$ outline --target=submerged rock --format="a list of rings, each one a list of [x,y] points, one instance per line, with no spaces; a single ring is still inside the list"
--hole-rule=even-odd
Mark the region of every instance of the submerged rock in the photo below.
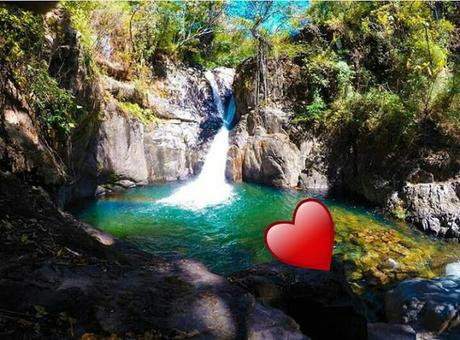
[[[364,308],[357,296],[353,294],[346,281],[344,272],[342,267],[338,262],[334,262],[331,272],[297,268],[279,263],[260,264],[246,271],[233,274],[229,277],[230,281],[245,289],[255,296],[260,303],[280,309],[293,318],[300,325],[301,331],[314,339],[367,339],[367,323],[364,313]]]

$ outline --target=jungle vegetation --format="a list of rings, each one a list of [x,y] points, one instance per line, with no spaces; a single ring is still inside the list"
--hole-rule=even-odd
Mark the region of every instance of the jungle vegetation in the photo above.
[[[214,2],[139,1],[99,2],[84,2],[62,1],[59,6],[73,28],[81,33],[80,43],[85,52],[83,61],[87,66],[89,78],[105,71],[98,61],[104,54],[127,70],[126,79],[146,83],[159,74],[164,59],[204,68],[220,66],[236,67],[249,58],[254,58],[256,66],[255,78],[258,96],[264,97],[270,84],[268,61],[290,58],[300,65],[307,89],[301,104],[296,105],[296,115],[293,120],[295,124],[342,128],[398,143],[414,143],[427,125],[437,126],[442,133],[459,141],[460,123],[460,69],[460,4],[453,2],[392,1],[380,2],[291,2],[287,1],[235,2],[218,0]],[[1,4],[0,9],[0,49],[1,81],[11,80],[28,95],[31,103],[40,113],[43,124],[51,133],[66,138],[75,127],[82,105],[78,105],[74,95],[47,69],[46,28],[54,24],[40,14],[36,14],[10,4]]]

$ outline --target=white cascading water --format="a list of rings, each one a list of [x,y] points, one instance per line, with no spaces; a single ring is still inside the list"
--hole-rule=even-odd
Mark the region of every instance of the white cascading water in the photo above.
[[[229,131],[227,127],[230,125],[234,114],[232,111],[225,121],[224,125],[215,136],[207,153],[203,167],[201,172],[197,179],[181,188],[170,196],[159,201],[161,203],[171,205],[176,205],[186,209],[197,210],[211,206],[228,202],[232,196],[232,187],[225,181],[225,172],[228,148],[229,148]],[[214,103],[219,115],[224,119],[225,112],[222,101],[219,94],[218,87],[214,74],[210,71],[206,71],[205,76],[211,85]],[[229,105],[229,109],[234,111],[234,105]]]

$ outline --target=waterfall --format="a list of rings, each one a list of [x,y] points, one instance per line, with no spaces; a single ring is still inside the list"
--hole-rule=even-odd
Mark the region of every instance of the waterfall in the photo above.
[[[223,118],[224,118],[224,108],[220,95],[218,88],[218,85],[215,79],[214,73],[211,71],[206,71],[205,73],[205,77],[208,81],[211,87],[212,91],[213,98],[214,104],[219,115]]]
[[[232,95],[229,102],[227,110],[224,116],[224,124],[226,128],[230,130],[233,126],[234,121],[235,117],[236,109],[234,96]]]
[[[218,86],[213,72],[207,71],[205,76],[211,86],[214,104],[218,114],[224,120],[224,124],[215,136],[206,155],[203,167],[197,179],[182,187],[170,196],[159,201],[161,203],[169,205],[176,205],[186,209],[197,210],[211,206],[228,202],[232,197],[232,186],[227,183],[225,179],[225,172],[228,148],[229,148],[229,129],[232,123],[234,115],[235,107],[233,98],[232,97],[226,113],[220,96]]]

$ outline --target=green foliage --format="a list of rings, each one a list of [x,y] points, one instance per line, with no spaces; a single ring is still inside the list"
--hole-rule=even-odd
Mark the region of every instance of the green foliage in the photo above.
[[[60,2],[62,7],[68,16],[72,27],[80,33],[80,43],[82,48],[85,64],[89,66],[90,69],[97,72],[98,70],[94,62],[93,58],[97,44],[100,39],[100,35],[95,35],[92,26],[92,13],[100,7],[102,3],[90,1],[66,1],[68,0]]]
[[[298,122],[305,121],[305,117],[315,117],[308,112],[319,107],[324,112],[322,121],[333,129],[344,128],[355,131],[354,135],[391,138],[392,144],[411,142],[416,135],[421,132],[424,120],[431,119],[439,125],[448,125],[448,130],[455,134],[460,133],[459,104],[458,58],[451,48],[455,25],[448,19],[453,4],[445,3],[434,5],[422,1],[407,2],[312,2],[308,12],[310,34],[303,44],[304,68],[308,78],[308,87],[312,97],[307,98],[310,103],[305,110],[299,110],[298,117],[293,119]],[[318,95],[326,101],[326,109],[319,104]]]
[[[11,7],[5,4],[0,4],[0,65],[8,69],[9,72],[12,72],[34,58],[38,57],[43,46],[44,36],[43,22],[41,16],[32,13],[15,7]]]
[[[251,3],[239,6],[222,0],[216,1],[143,1],[136,2],[125,1],[109,2],[86,2],[64,1],[62,6],[68,14],[73,27],[80,32],[82,45],[93,54],[97,55],[103,47],[104,43],[108,37],[113,48],[112,60],[120,61],[139,75],[145,66],[153,66],[162,55],[207,67],[224,66],[236,66],[247,58],[255,54],[255,38],[252,31],[255,24],[273,48],[273,56],[285,55],[294,56],[301,52],[301,48],[292,42],[287,31],[271,29],[261,25],[257,16],[253,14],[252,7],[269,8],[267,4]],[[291,4],[276,4],[265,16],[263,23],[273,16],[285,15],[280,26],[286,26],[291,12]],[[247,7],[246,15],[229,11],[232,6]],[[298,19],[295,24],[291,23],[290,27],[301,24]]]
[[[363,94],[355,93],[347,98],[334,101],[331,105],[330,115],[326,117],[325,122],[330,131],[347,131],[347,134],[367,145],[371,145],[385,153],[393,151],[399,152],[405,147],[412,143],[417,126],[414,113],[410,111],[405,107],[404,102],[398,95],[386,90],[382,88],[373,88]]]
[[[212,42],[207,55],[205,56],[197,56],[196,61],[200,64],[202,64],[209,68],[213,68],[219,66],[235,67],[243,61],[255,54],[255,47],[253,42],[248,35],[248,32],[231,25],[228,26],[219,30],[214,33]]]
[[[137,59],[142,63],[155,61],[156,56],[163,54],[179,58],[188,61],[202,61],[209,52],[213,36],[219,29],[219,20],[223,12],[223,1],[211,2],[190,1],[184,2],[169,1],[153,2],[139,2],[133,10],[131,25],[133,32],[133,43]]]
[[[158,121],[158,118],[157,118],[152,110],[143,108],[141,107],[136,103],[118,101],[117,104],[121,110],[129,114],[138,119],[142,122],[146,124],[152,123]]]
[[[399,206],[397,206],[392,212],[393,216],[398,219],[402,221],[405,221],[407,217],[407,212],[403,207]]]
[[[42,54],[44,43],[44,32],[43,17],[15,7],[0,6],[0,30],[1,34],[0,41],[1,47],[0,60],[5,77],[13,82],[25,95],[32,108],[34,108],[41,123],[46,127],[49,137],[54,137],[60,141],[65,140],[70,134],[75,125],[74,117],[78,109],[74,96],[68,91],[60,88],[55,79],[50,76]]]
[[[313,100],[311,104],[304,106],[300,113],[294,118],[293,122],[297,124],[304,122],[314,122],[316,123],[323,122],[324,118],[328,111],[326,104],[318,92],[316,92]]]
[[[41,121],[47,128],[49,132],[53,131],[57,133],[60,140],[65,140],[70,134],[75,125],[75,117],[80,107],[76,103],[74,96],[68,91],[59,87],[55,79],[50,77],[45,67],[38,65],[33,66],[27,65],[27,76],[34,80],[30,85],[29,101],[32,103]]]
[[[82,46],[88,50],[90,50],[94,47],[95,43],[95,39],[91,25],[91,14],[94,10],[98,8],[99,4],[98,2],[84,1],[85,2],[67,1],[63,1],[61,4],[63,9],[68,13],[70,20],[71,26],[78,31],[81,35],[80,39]]]

